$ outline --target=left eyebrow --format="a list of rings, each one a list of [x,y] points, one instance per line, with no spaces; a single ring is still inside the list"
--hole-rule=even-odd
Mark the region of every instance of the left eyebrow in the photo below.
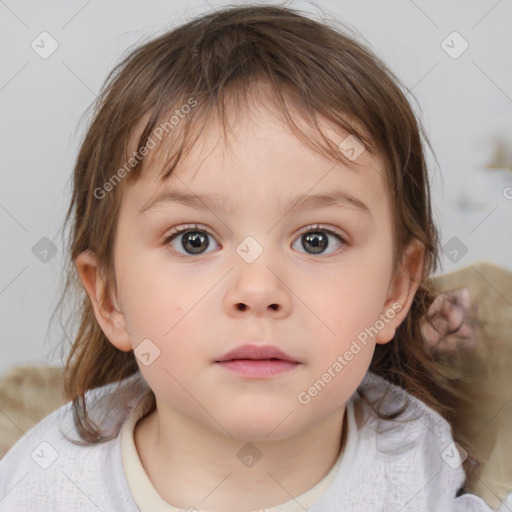
[[[314,210],[331,206],[355,209],[373,218],[371,210],[366,204],[356,197],[342,190],[336,190],[314,195],[302,194],[288,199],[279,203],[279,209],[280,213],[294,212],[308,210]],[[157,206],[166,203],[178,203],[199,210],[206,208],[213,210],[226,212],[232,214],[236,214],[236,208],[226,197],[218,194],[193,194],[176,191],[165,191],[155,197],[143,206],[138,215],[144,214],[152,210]]]
[[[293,198],[288,199],[281,208],[282,213],[294,211],[313,210],[333,206],[346,208],[349,207],[361,212],[373,218],[371,210],[365,203],[358,198],[342,190],[335,190],[320,194],[311,195],[305,194],[301,194]]]

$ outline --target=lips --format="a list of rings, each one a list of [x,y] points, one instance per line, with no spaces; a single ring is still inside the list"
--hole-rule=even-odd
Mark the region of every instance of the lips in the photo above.
[[[215,362],[221,362],[235,360],[271,360],[273,359],[294,362],[298,362],[295,358],[277,348],[277,347],[269,345],[262,345],[246,344],[236,348],[225,354]]]

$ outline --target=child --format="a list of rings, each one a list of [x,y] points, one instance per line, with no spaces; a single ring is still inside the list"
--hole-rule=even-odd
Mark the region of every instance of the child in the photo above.
[[[39,510],[289,512],[489,510],[483,499],[464,492],[463,450],[456,437],[456,388],[440,374],[423,341],[419,326],[435,296],[426,281],[437,265],[438,237],[432,218],[427,173],[419,126],[396,78],[381,61],[353,39],[327,24],[315,22],[286,7],[256,6],[223,9],[191,21],[133,51],[109,76],[75,164],[73,194],[66,221],[73,220],[70,236],[70,275],[63,298],[73,289],[75,270],[84,288],[80,325],[67,359],[65,388],[71,402],[42,420],[8,452],[0,464],[0,511]]]

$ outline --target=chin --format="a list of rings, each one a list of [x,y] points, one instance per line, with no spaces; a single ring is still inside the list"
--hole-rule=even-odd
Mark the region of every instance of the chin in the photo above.
[[[296,413],[288,414],[293,411],[291,410],[283,414],[283,407],[271,415],[267,410],[264,415],[255,410],[246,413],[241,411],[236,415],[232,413],[222,421],[219,416],[215,416],[225,429],[224,431],[219,425],[215,425],[215,429],[222,433],[226,434],[226,429],[233,438],[243,441],[263,442],[276,441],[288,438],[298,433],[300,428],[296,420]]]

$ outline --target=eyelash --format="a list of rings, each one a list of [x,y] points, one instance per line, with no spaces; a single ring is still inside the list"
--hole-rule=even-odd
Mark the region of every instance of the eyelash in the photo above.
[[[299,238],[309,232],[321,231],[334,236],[342,243],[342,247],[327,256],[329,256],[338,252],[346,246],[349,245],[344,237],[340,232],[322,224],[313,224],[305,228],[298,233],[297,238]],[[198,224],[192,224],[179,228],[175,228],[167,235],[162,243],[163,246],[167,246],[172,240],[180,235],[190,231],[201,231],[213,237],[213,235],[204,227]],[[309,254],[310,256],[314,256],[313,254]]]

